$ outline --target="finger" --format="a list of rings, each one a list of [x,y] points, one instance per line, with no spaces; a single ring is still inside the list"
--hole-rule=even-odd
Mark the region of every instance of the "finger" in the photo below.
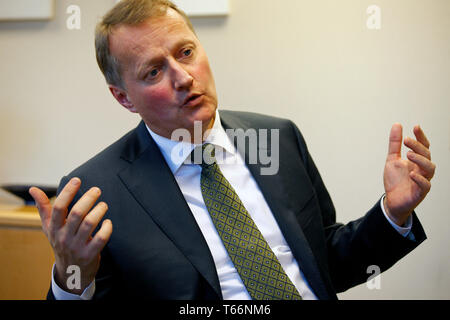
[[[103,249],[109,240],[113,230],[113,226],[111,220],[107,219],[106,218],[103,222],[101,227],[95,235],[93,239],[89,242],[87,249],[89,252],[89,254],[93,256],[99,254]]]
[[[397,123],[395,123],[392,127],[390,133],[389,139],[388,156],[388,160],[395,159],[397,159],[401,157],[402,135],[402,128],[401,124]]]
[[[48,232],[49,222],[50,222],[52,211],[52,206],[46,194],[40,189],[36,187],[32,187],[29,189],[29,193],[33,198],[34,200],[39,213],[42,224],[42,229],[47,236]]]
[[[404,145],[406,146],[416,153],[421,155],[430,160],[431,160],[431,154],[430,150],[423,145],[423,144],[416,140],[409,137],[406,137],[404,141]]]
[[[76,236],[76,241],[82,245],[86,244],[90,236],[101,220],[109,208],[105,202],[100,202],[86,215],[77,231]]]
[[[72,201],[81,186],[81,182],[79,178],[72,178],[64,187],[54,202],[52,214],[50,222],[50,231],[55,231],[63,226],[65,220],[67,215],[68,207]]]
[[[87,191],[75,204],[72,208],[67,218],[66,226],[68,235],[75,235],[82,221],[87,214],[91,209],[100,196],[101,192],[99,188],[93,187]]]
[[[418,125],[414,127],[413,131],[415,135],[417,140],[427,148],[431,147],[430,146],[429,140],[427,138],[422,129],[419,125]]]
[[[431,187],[431,185],[430,181],[421,175],[413,171],[413,172],[410,173],[411,180],[412,178],[420,188],[420,196],[423,198],[429,191]]]
[[[407,154],[408,159],[413,162],[420,168],[421,172],[422,175],[429,180],[431,180],[434,175],[436,165],[428,159],[418,154],[411,151],[410,150]]]

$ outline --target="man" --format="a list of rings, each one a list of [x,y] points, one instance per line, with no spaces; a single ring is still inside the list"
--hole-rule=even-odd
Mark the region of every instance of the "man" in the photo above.
[[[128,110],[139,114],[143,120],[138,127],[63,179],[53,207],[42,190],[30,188],[40,213],[43,229],[54,250],[55,260],[50,298],[65,299],[82,299],[138,296],[159,299],[336,299],[336,293],[367,280],[367,266],[377,265],[384,271],[427,238],[413,210],[423,200],[430,188],[435,166],[430,160],[429,143],[420,127],[414,127],[415,140],[407,138],[403,143],[412,150],[401,160],[402,128],[398,123],[392,127],[384,176],[385,194],[365,216],[344,226],[336,223],[334,207],[299,131],[291,121],[247,113],[217,111],[217,94],[207,56],[186,16],[170,2],[161,0],[130,0],[119,2],[102,20],[96,30],[97,59],[111,92],[119,103]],[[207,194],[214,194],[214,177],[219,177],[239,212],[251,239],[243,245],[250,247],[252,241],[265,250],[262,258],[270,267],[266,270],[278,272],[273,286],[266,281],[264,265],[237,258],[232,250],[242,251],[242,237],[234,248],[226,239]],[[224,129],[267,130],[278,133],[279,168],[275,174],[261,175],[261,164],[249,162],[250,149],[240,148]],[[199,144],[216,146],[215,151],[208,151],[213,160],[211,167],[174,160],[173,151],[180,144],[186,144],[191,152]],[[200,124],[202,140],[180,141],[172,139],[174,131],[185,128],[191,138],[196,136],[196,124]],[[80,286],[71,286],[69,266],[77,266],[80,271]],[[270,149],[266,142],[257,140],[257,150]],[[246,235],[243,228],[231,232]],[[219,157],[230,160],[214,164]],[[232,210],[220,202],[225,211]],[[240,221],[232,219],[234,228]],[[279,286],[284,291],[277,297]],[[207,176],[212,167],[214,175]]]

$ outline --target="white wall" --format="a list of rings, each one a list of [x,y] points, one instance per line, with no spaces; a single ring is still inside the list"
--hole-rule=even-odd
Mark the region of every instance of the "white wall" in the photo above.
[[[230,109],[260,112],[294,120],[303,133],[337,208],[339,221],[346,222],[363,215],[383,194],[382,175],[390,126],[395,122],[403,122],[406,134],[411,135],[413,124],[420,123],[431,141],[433,157],[437,169],[430,194],[417,210],[429,239],[382,276],[380,290],[369,290],[364,284],[338,296],[342,299],[450,299],[450,238],[448,230],[450,223],[449,179],[450,175],[450,0],[343,0],[339,1],[327,0],[230,0],[231,15],[226,18],[194,18],[193,23],[208,53],[215,74],[220,106]],[[61,177],[117,139],[137,124],[139,119],[116,103],[108,91],[96,64],[93,45],[93,32],[96,21],[113,4],[113,0],[79,1],[57,0],[55,19],[49,22],[0,22],[0,151],[0,183],[34,183],[57,184]],[[382,12],[381,30],[369,30],[366,26],[367,6],[377,4]],[[66,9],[72,3],[81,7],[81,30],[68,30]],[[1,201],[18,202],[15,198],[0,191]]]

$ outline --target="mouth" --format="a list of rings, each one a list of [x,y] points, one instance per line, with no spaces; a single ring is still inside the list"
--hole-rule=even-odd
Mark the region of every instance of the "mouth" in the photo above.
[[[185,107],[193,107],[201,103],[203,99],[203,95],[201,94],[190,94],[185,100],[182,106]]]

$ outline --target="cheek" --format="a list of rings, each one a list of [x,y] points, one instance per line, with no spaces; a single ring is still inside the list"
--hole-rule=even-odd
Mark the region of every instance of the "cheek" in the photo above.
[[[209,93],[215,95],[215,85],[214,80],[211,69],[207,60],[199,64],[197,71],[198,71],[198,77],[205,87],[206,88],[211,92]]]
[[[157,86],[142,91],[139,97],[139,104],[146,109],[152,109],[155,111],[161,111],[167,108],[161,108],[162,105],[166,107],[171,104],[172,98],[171,91],[166,88],[162,87],[157,87]]]
[[[171,101],[171,96],[170,92],[167,88],[161,87],[156,87],[151,89],[153,90],[149,90],[148,97],[150,103],[153,102],[158,102],[161,104],[166,104]]]
[[[198,72],[198,76],[203,80],[207,80],[212,77],[211,71],[209,65],[207,61],[203,61],[205,62],[200,63],[197,70]]]

